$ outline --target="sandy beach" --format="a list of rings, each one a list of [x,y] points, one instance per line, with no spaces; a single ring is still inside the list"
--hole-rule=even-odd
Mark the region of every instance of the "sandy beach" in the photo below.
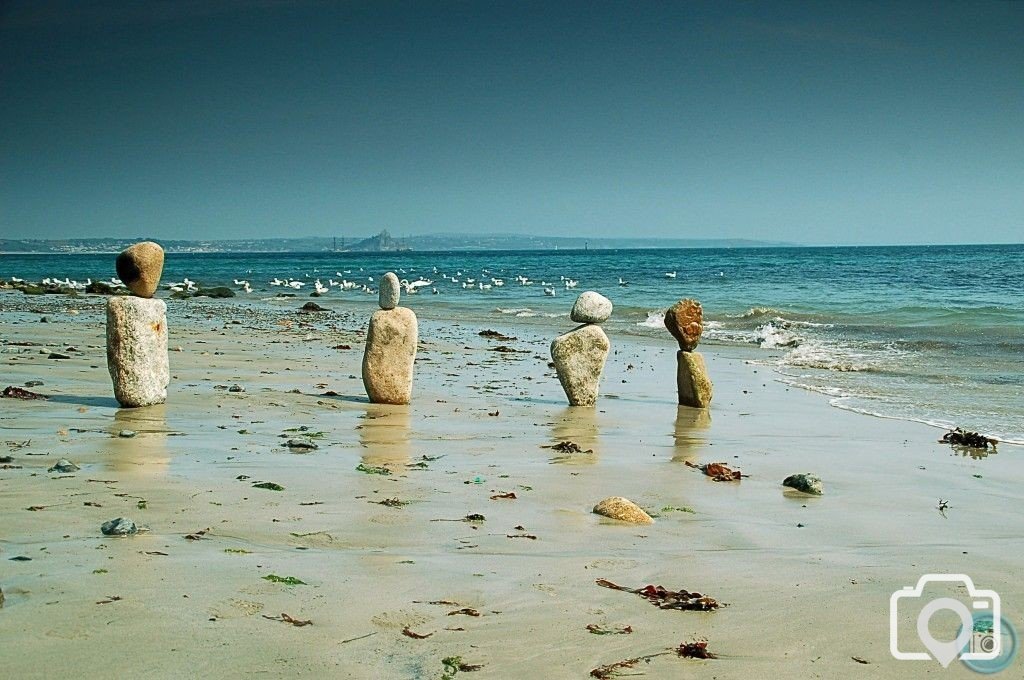
[[[601,666],[671,650],[686,641],[706,639],[714,661],[655,655],[621,672],[655,678],[864,677],[976,677],[959,663],[898,662],[889,653],[889,595],[927,573],[964,573],[1002,595],[1004,617],[1020,623],[1024,589],[1017,576],[1024,567],[1024,467],[1018,446],[977,458],[937,442],[943,431],[914,423],[870,417],[833,408],[823,396],[781,385],[768,369],[748,363],[744,348],[702,346],[716,389],[709,412],[676,406],[674,340],[614,336],[597,409],[569,408],[548,359],[550,335],[508,319],[489,325],[453,325],[422,311],[413,403],[410,407],[369,405],[358,374],[369,307],[325,302],[331,313],[299,313],[300,299],[262,307],[200,299],[169,302],[171,385],[165,406],[121,410],[113,397],[104,354],[103,297],[22,296],[0,290],[1,387],[35,382],[48,401],[0,400],[0,455],[12,457],[0,470],[1,664],[6,677],[252,677],[435,678],[584,678]],[[710,612],[662,610],[634,595],[597,586],[597,578],[636,588],[649,584],[701,592],[727,605]],[[628,496],[656,517],[652,526],[627,525],[592,514],[595,502],[612,495]],[[825,482],[822,498],[798,494],[779,485],[783,477],[813,471]],[[715,482],[686,464],[718,461],[743,470],[742,482]],[[133,537],[104,538],[99,525],[122,515],[149,529]],[[46,471],[61,457],[81,467],[70,475]],[[547,447],[570,440],[589,453],[560,453]],[[442,662],[453,656],[479,669],[454,672]],[[478,335],[488,327],[516,338],[498,343]],[[300,452],[285,443],[301,436],[319,448]],[[589,624],[608,630],[632,629],[630,634],[593,635]]]

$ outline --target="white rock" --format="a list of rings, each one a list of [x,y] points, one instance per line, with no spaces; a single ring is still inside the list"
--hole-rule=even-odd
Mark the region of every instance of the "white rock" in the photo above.
[[[584,291],[577,299],[571,311],[571,320],[577,323],[599,324],[608,320],[612,314],[613,304],[608,298],[594,291]]]
[[[400,299],[400,282],[397,276],[393,272],[389,272],[381,278],[379,286],[379,305],[382,310],[391,310],[398,306]]]
[[[596,325],[586,325],[559,336],[552,341],[551,354],[558,376],[570,404],[574,406],[595,406],[598,395],[600,379],[610,348],[610,342],[601,327]]]
[[[388,310],[379,310],[371,316],[362,366],[362,376],[367,395],[372,403],[407,404],[411,401],[414,364],[418,339],[418,325],[416,315],[408,308],[400,307]]]
[[[124,407],[141,407],[165,402],[169,383],[168,336],[166,320],[166,305],[162,300],[125,296],[116,296],[109,299],[107,305],[107,363],[117,401]]]

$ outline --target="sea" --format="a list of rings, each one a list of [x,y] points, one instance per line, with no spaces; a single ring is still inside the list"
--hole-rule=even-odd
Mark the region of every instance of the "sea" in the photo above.
[[[407,304],[436,319],[464,322],[523,324],[561,331],[569,326],[568,313],[578,292],[596,289],[615,302],[614,316],[606,326],[609,334],[665,336],[664,309],[682,297],[699,299],[705,311],[704,345],[746,348],[746,360],[772,368],[780,382],[820,393],[836,407],[874,415],[979,431],[1008,443],[1024,444],[1024,245],[964,245],[950,246],[414,252],[374,253],[168,253],[163,278],[166,286],[193,281],[202,286],[226,285],[239,292],[235,300],[270,305],[281,292],[309,298],[318,279],[327,292],[321,295],[323,304],[373,307],[375,285],[384,272],[393,271],[417,289]],[[110,254],[26,255],[0,255],[0,279],[110,280],[113,268]],[[237,282],[248,281],[250,294]]]

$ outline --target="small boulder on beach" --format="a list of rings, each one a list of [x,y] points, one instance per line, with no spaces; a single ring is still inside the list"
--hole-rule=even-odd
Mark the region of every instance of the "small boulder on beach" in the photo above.
[[[800,473],[789,476],[783,480],[782,485],[812,495],[823,495],[823,485],[820,478],[810,473]]]
[[[610,518],[626,522],[638,524],[650,524],[654,522],[648,513],[627,498],[617,496],[604,499],[593,508],[594,513]]]
[[[137,526],[132,520],[123,517],[119,517],[103,523],[101,527],[101,532],[107,536],[125,536],[137,534],[139,530]]]
[[[63,458],[58,460],[58,462],[48,469],[48,472],[67,473],[78,471],[81,468],[68,460]]]

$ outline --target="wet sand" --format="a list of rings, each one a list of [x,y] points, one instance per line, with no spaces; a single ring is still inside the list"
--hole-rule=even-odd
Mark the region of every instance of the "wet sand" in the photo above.
[[[483,667],[467,677],[583,678],[598,666],[667,650],[692,639],[707,639],[716,661],[659,656],[626,671],[654,677],[976,677],[962,666],[892,660],[888,646],[888,595],[928,572],[963,572],[1002,595],[1004,616],[1020,623],[1024,593],[1023,465],[1018,447],[976,459],[936,442],[942,432],[922,425],[874,418],[831,408],[821,396],[785,387],[734,347],[702,347],[717,391],[710,413],[675,406],[675,343],[614,336],[597,409],[569,409],[548,361],[548,336],[505,320],[486,326],[518,338],[498,343],[477,336],[484,326],[456,325],[422,316],[414,402],[409,408],[368,405],[359,379],[362,334],[371,306],[328,315],[298,314],[301,298],[269,310],[203,300],[169,304],[172,381],[166,406],[119,410],[106,372],[101,298],[31,300],[0,291],[1,387],[38,380],[49,401],[0,400],[0,453],[14,459],[0,474],[0,563],[2,664],[7,677],[249,677],[442,678],[446,656]],[[633,595],[595,586],[599,577],[636,588],[650,583],[707,594],[729,605],[715,612],[662,611]],[[593,515],[593,504],[610,495],[625,495],[657,515],[653,526],[630,526]],[[783,489],[782,478],[806,470],[822,477],[826,494],[818,499]],[[727,462],[750,476],[739,483],[714,483],[686,463]],[[149,529],[127,539],[102,537],[99,525],[122,515]],[[312,434],[319,449],[298,454],[285,446],[286,438]],[[545,447],[568,439],[593,453],[561,454]],[[61,457],[82,467],[71,475],[46,472]],[[591,635],[586,625],[633,629],[629,635]],[[301,627],[265,617],[283,614],[313,623]],[[300,579],[303,586],[267,581],[270,574]],[[264,480],[284,486],[280,492],[253,487]],[[494,353],[500,343],[523,352]],[[449,521],[484,514],[484,522]],[[356,469],[388,468],[389,476]],[[468,607],[481,616],[451,613]]]

